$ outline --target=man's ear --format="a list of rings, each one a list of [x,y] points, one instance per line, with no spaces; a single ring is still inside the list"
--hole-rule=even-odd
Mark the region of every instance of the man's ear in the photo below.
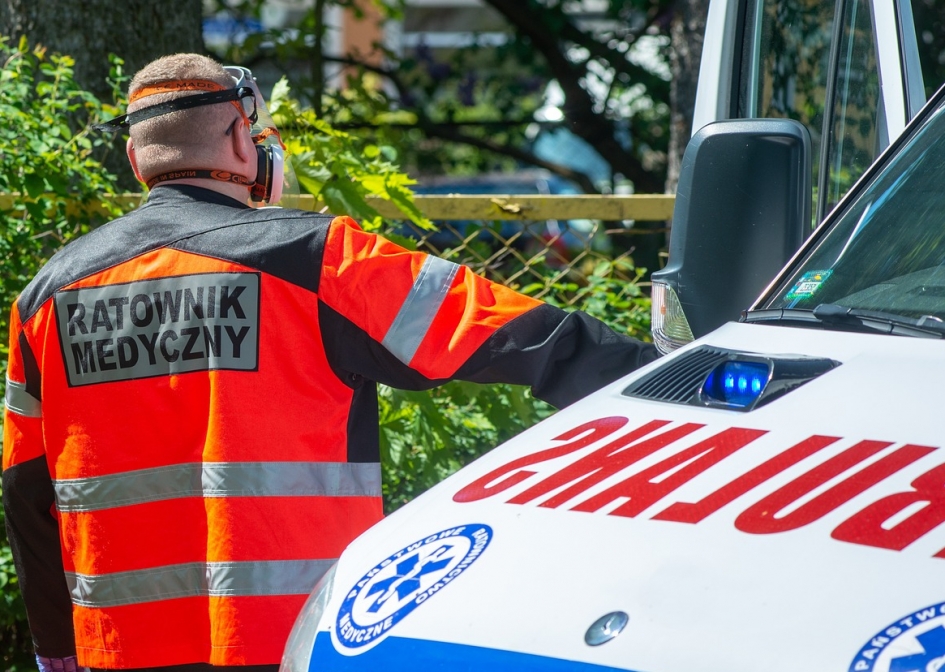
[[[132,169],[138,181],[144,183],[145,181],[140,172],[137,163],[134,146],[130,137],[126,144],[126,154]]]
[[[240,123],[237,129],[231,134],[233,153],[247,169],[244,174],[247,178],[255,180],[258,167],[256,146],[252,139],[251,133],[244,123]]]

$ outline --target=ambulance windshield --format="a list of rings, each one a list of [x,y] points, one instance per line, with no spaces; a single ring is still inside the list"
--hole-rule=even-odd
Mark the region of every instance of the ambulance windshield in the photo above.
[[[789,278],[769,295],[761,310],[792,309],[796,311],[814,311],[818,306],[832,308],[814,312],[838,315],[841,307],[855,312],[874,311],[930,323],[945,319],[945,103],[941,103],[912,134],[908,141],[848,206],[841,218],[797,264]]]

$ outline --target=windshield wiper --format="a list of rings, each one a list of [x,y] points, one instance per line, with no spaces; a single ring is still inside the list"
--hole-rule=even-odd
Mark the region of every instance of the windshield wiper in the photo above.
[[[836,304],[819,304],[813,311],[813,315],[823,323],[859,326],[872,330],[899,335],[916,336],[936,336],[940,338],[945,337],[945,323],[940,318],[930,315],[925,315],[918,318],[912,318],[888,312],[852,308]]]
[[[777,309],[763,309],[744,311],[742,321],[749,322],[785,322],[800,323],[807,326],[819,326],[822,322],[814,316],[812,311],[807,309],[785,308]]]
[[[745,319],[749,322],[763,322],[767,321],[788,322],[811,325],[842,325],[865,331],[915,337],[930,337],[945,338],[945,323],[940,318],[930,315],[914,318],[886,312],[853,308],[830,303],[818,305],[813,311],[801,309],[772,309],[749,311]]]

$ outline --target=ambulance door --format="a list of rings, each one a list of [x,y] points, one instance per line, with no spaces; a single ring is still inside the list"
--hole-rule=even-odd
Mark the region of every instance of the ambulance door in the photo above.
[[[821,221],[884,148],[895,138],[926,101],[910,0],[711,0],[703,52],[693,131],[712,121],[737,118],[792,118],[805,125],[811,135],[813,162],[813,225]]]

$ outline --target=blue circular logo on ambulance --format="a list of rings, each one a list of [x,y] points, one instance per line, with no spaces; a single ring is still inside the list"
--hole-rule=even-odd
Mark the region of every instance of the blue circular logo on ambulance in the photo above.
[[[378,641],[410,613],[456,579],[479,558],[492,539],[492,529],[486,524],[470,524],[443,530],[411,544],[391,555],[373,567],[348,592],[338,612],[335,629],[336,641],[349,649],[357,649]]]
[[[894,622],[875,635],[859,652],[849,667],[849,672],[945,672],[945,601],[919,610]]]

